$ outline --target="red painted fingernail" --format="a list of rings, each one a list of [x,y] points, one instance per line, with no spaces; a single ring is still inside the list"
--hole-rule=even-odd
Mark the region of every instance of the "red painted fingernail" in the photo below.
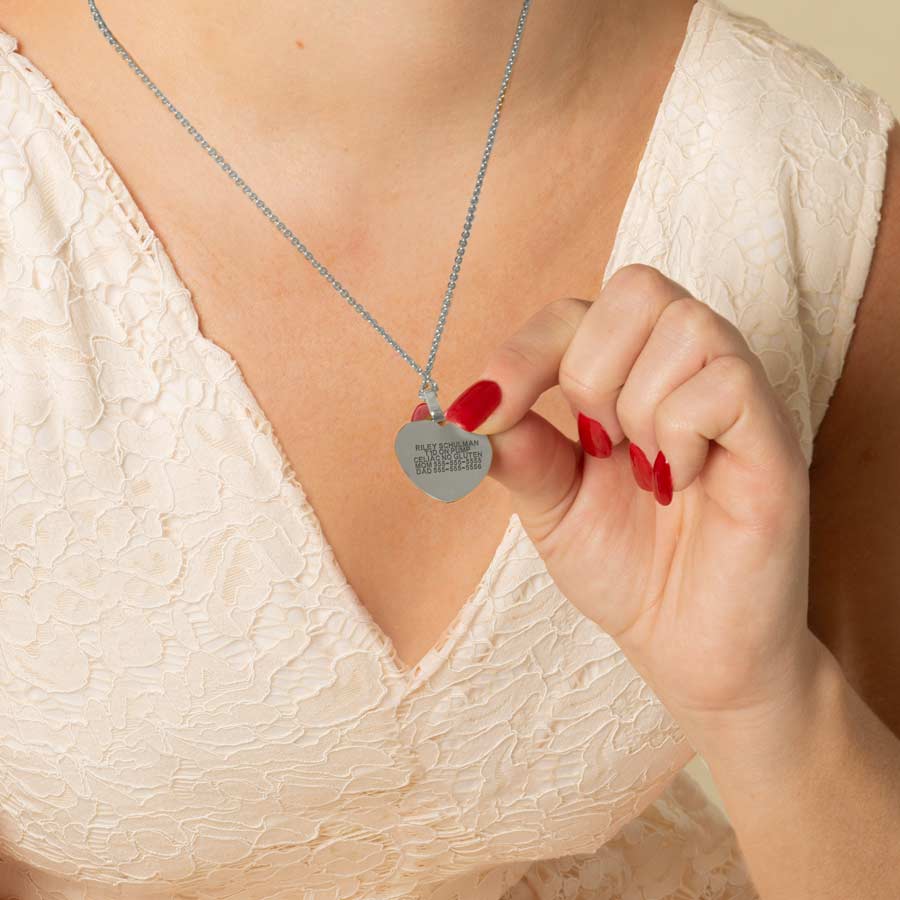
[[[599,422],[579,412],[578,417],[578,429],[580,441],[586,452],[598,458],[605,458],[610,456],[612,451],[612,442],[607,432]]]
[[[653,491],[653,471],[647,458],[638,445],[631,443],[629,445],[629,453],[631,461],[633,474],[638,485],[641,489],[648,491]]]
[[[454,400],[445,412],[445,418],[455,423],[465,430],[470,431],[482,424],[497,407],[501,399],[501,389],[497,382],[490,380],[480,380],[471,385]]]
[[[662,505],[667,505],[671,502],[673,494],[673,488],[670,467],[661,449],[656,456],[653,468],[653,490],[656,500]]]
[[[415,408],[412,414],[410,421],[417,421],[431,418],[430,413],[427,403],[421,401]]]

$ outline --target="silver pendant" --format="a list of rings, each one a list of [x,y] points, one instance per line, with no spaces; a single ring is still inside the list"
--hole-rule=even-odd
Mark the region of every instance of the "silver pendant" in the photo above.
[[[421,392],[433,418],[408,423],[401,428],[395,439],[395,452],[402,468],[413,484],[429,496],[445,502],[455,501],[471,492],[487,474],[492,460],[492,447],[488,436],[471,433],[444,418],[434,390],[427,389]]]

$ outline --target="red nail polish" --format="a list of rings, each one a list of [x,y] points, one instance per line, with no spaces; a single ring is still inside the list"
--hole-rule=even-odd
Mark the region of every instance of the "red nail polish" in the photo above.
[[[430,412],[426,402],[420,402],[415,408],[412,414],[410,421],[415,421],[430,419]]]
[[[629,453],[631,461],[633,474],[638,485],[641,489],[648,491],[653,491],[653,471],[647,458],[638,445],[631,443],[629,445]]]
[[[579,412],[578,417],[578,429],[580,441],[586,452],[598,458],[606,458],[610,456],[612,451],[612,442],[607,432],[599,422]]]
[[[491,380],[480,380],[473,384],[459,395],[448,408],[445,413],[445,418],[455,423],[465,430],[470,431],[480,426],[498,406],[501,399],[501,390],[499,384]]]
[[[667,505],[671,502],[673,494],[673,488],[670,467],[662,451],[660,449],[655,460],[653,470],[653,489],[656,500],[663,506]]]

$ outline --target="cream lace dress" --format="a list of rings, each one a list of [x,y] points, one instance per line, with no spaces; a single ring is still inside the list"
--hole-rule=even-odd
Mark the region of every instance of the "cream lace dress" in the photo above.
[[[0,31],[0,898],[308,900],[749,900],[756,897],[729,825],[682,768],[694,754],[679,729],[612,640],[561,596],[514,514],[483,578],[437,646],[413,670],[405,670],[349,585],[259,405],[229,354],[201,335],[191,296],[119,176],[53,85],[18,50],[14,35]],[[877,236],[891,114],[881,97],[844,77],[827,59],[713,0],[698,1],[631,191],[605,275],[634,260],[657,266],[740,327],[791,408],[807,457],[845,359]]]

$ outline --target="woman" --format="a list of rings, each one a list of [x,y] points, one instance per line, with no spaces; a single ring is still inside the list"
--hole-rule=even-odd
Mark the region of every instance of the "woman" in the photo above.
[[[888,728],[887,665],[864,641],[897,642],[896,583],[884,542],[850,578],[831,576],[855,538],[833,523],[867,510],[869,535],[896,535],[897,382],[891,337],[900,326],[897,132],[886,103],[816,54],[716,1],[536,3],[505,3],[267,4],[264,14],[239,0],[3,4],[0,64],[2,182],[0,344],[0,654],[0,837],[4,896],[24,898],[679,898],[895,897],[890,858],[900,852],[900,742]],[[429,418],[437,394],[416,396],[407,365],[230,185],[236,171],[405,348],[429,347],[459,219],[474,224],[434,372],[447,416],[483,453],[458,503],[436,503],[390,454],[400,425]],[[464,207],[514,34],[522,38],[476,220]],[[195,152],[181,119],[127,69],[111,34],[172,103],[218,150]],[[681,769],[698,750],[708,760],[734,831]],[[810,567],[810,499],[819,512]],[[846,381],[821,424],[847,358]],[[490,477],[476,484],[490,446]]]

